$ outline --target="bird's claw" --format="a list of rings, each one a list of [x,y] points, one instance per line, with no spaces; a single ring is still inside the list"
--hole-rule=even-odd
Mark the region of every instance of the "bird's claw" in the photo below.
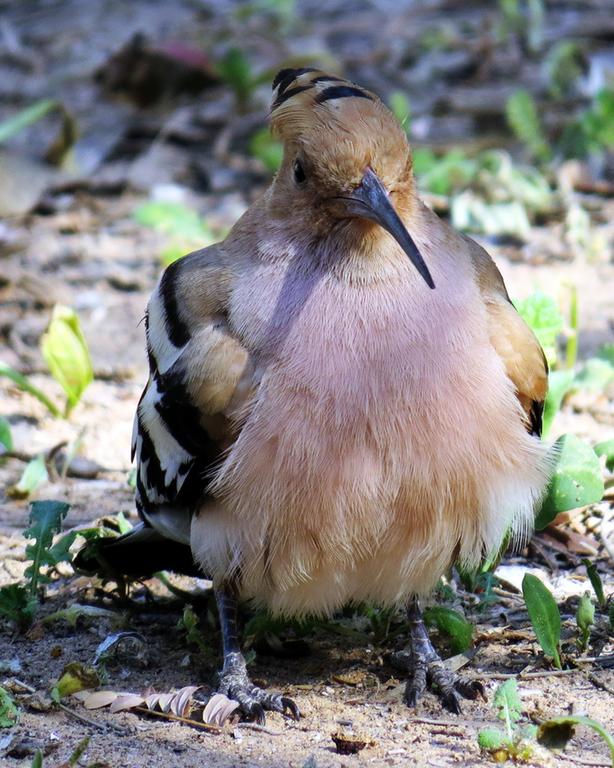
[[[290,698],[276,693],[272,693],[252,684],[248,677],[243,681],[234,681],[228,685],[224,685],[224,679],[221,680],[220,691],[224,692],[230,698],[238,702],[240,710],[245,716],[253,720],[260,725],[265,725],[266,721],[265,711],[274,711],[286,715],[297,722],[300,718],[300,710],[294,701]]]
[[[480,697],[486,701],[485,690],[481,682],[459,675],[447,669],[439,658],[429,659],[419,656],[407,664],[411,676],[407,683],[405,691],[405,700],[408,706],[415,707],[427,687],[439,697],[445,709],[455,714],[461,714],[461,698],[474,700]]]

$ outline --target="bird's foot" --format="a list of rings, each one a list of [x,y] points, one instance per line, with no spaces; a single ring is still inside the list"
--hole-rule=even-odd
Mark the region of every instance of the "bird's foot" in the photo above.
[[[218,691],[239,703],[241,713],[261,725],[265,724],[265,711],[273,711],[282,713],[297,721],[300,719],[300,712],[298,707],[292,699],[277,693],[272,693],[252,684],[242,658],[229,662],[228,658],[220,677]]]
[[[460,675],[448,669],[433,646],[428,635],[417,600],[413,599],[408,606],[409,636],[409,649],[397,655],[395,661],[410,673],[405,692],[405,702],[413,708],[427,688],[437,695],[446,709],[457,714],[461,713],[460,698],[475,700],[480,697],[486,700],[485,690],[481,682]]]
[[[446,709],[456,714],[461,714],[460,699],[464,698],[474,700],[479,697],[486,699],[485,691],[481,682],[458,674],[446,668],[443,662],[432,646],[429,654],[421,654],[411,653],[402,654],[398,660],[409,673],[409,678],[406,685],[404,697],[407,705],[414,708],[427,688],[439,698]]]

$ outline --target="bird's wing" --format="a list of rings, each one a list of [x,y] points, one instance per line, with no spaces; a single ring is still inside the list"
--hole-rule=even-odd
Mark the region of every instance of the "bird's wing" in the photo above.
[[[134,424],[132,450],[137,462],[136,485],[137,507],[144,520],[164,535],[179,542],[188,543],[191,516],[206,496],[208,479],[234,438],[235,422],[233,416],[251,394],[252,370],[249,354],[232,333],[227,321],[226,309],[233,276],[221,245],[217,245],[188,255],[174,263],[165,270],[148,304],[146,318],[147,344],[150,372],[149,379],[138,406]]]
[[[515,386],[518,398],[526,415],[527,428],[535,435],[541,435],[544,403],[548,387],[548,365],[542,348],[534,334],[515,309],[510,299],[500,272],[486,251],[469,238],[464,238],[469,245],[470,254],[476,273],[478,282],[486,307],[489,325],[491,343],[502,360],[509,378]]]

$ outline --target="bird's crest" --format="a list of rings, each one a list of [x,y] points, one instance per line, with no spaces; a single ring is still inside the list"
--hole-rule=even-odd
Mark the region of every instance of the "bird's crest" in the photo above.
[[[285,143],[293,142],[303,147],[317,165],[343,166],[340,176],[348,180],[348,165],[354,165],[357,171],[370,164],[378,164],[384,176],[398,177],[399,166],[404,168],[409,155],[406,135],[393,114],[377,95],[350,81],[311,67],[282,69],[273,80],[273,97],[271,109],[271,125],[273,133]],[[386,173],[386,167],[391,168],[391,174]]]

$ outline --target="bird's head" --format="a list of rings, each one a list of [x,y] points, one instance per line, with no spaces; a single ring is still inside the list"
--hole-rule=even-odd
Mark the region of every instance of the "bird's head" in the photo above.
[[[306,218],[320,235],[348,229],[342,225],[350,222],[363,231],[383,229],[394,238],[430,287],[434,288],[432,277],[403,220],[409,218],[416,203],[411,157],[405,133],[393,114],[376,95],[348,81],[312,68],[281,70],[274,80],[271,119],[273,133],[284,143],[284,158],[272,189],[272,199],[280,210],[285,210],[288,216]]]

